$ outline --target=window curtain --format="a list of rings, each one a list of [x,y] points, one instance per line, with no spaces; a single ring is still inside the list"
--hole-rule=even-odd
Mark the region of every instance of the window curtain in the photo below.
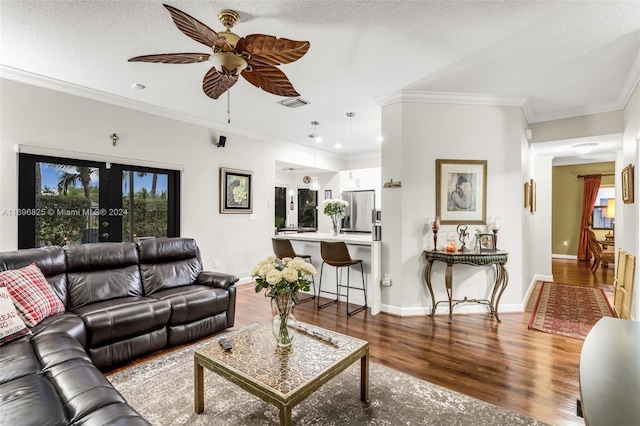
[[[601,179],[600,175],[584,176],[584,190],[583,201],[582,218],[580,228],[580,236],[578,252],[578,260],[589,261],[591,257],[588,240],[588,233],[586,229],[589,225],[598,192],[600,187]]]

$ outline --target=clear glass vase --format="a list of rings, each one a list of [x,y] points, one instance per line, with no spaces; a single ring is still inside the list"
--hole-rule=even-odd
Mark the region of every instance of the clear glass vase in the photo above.
[[[294,302],[291,294],[286,293],[272,298],[272,304],[275,314],[272,323],[272,331],[277,343],[278,347],[288,347],[291,345],[297,329],[297,320],[292,314],[292,309],[295,303]]]
[[[340,231],[340,218],[336,215],[332,216],[331,215],[332,223],[331,234],[334,236],[338,236]]]

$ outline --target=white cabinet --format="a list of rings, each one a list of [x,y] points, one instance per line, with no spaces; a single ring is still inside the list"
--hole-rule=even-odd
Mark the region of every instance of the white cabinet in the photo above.
[[[351,190],[373,190],[380,186],[380,168],[371,168],[369,169],[360,169],[340,172],[340,191]],[[352,175],[353,181],[353,185],[350,186],[348,182],[350,173]]]

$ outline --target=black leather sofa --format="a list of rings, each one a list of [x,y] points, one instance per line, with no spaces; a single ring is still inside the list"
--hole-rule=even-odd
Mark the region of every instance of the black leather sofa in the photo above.
[[[194,240],[186,238],[149,239],[138,243],[97,243],[23,250],[0,253],[0,270],[16,269],[35,263],[64,304],[67,312],[48,317],[31,329],[32,335],[0,346],[0,425],[148,425],[111,385],[102,373],[124,363],[167,347],[183,344],[218,332],[234,325],[237,278],[227,274],[203,271],[199,250]]]

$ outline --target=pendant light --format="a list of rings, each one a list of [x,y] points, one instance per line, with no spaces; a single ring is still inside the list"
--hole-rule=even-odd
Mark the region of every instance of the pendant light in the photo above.
[[[320,190],[320,184],[319,184],[317,176],[313,176],[312,179],[312,181],[310,185],[310,190],[316,191]],[[316,167],[316,150],[314,147],[314,170]]]
[[[356,188],[356,183],[353,177],[353,173],[351,169],[352,165],[352,156],[353,140],[352,119],[355,115],[355,112],[349,112],[345,114],[349,117],[350,130],[350,134],[349,157],[349,176],[346,185],[347,189],[352,189]]]
[[[308,135],[310,138],[314,139],[314,141],[318,143],[322,142],[322,138],[317,134],[317,127],[320,123],[315,120],[310,123],[314,126],[314,132]],[[311,190],[316,191],[320,190],[320,185],[317,176],[313,176],[312,181],[309,188]],[[316,167],[316,150],[314,147],[314,170]]]

